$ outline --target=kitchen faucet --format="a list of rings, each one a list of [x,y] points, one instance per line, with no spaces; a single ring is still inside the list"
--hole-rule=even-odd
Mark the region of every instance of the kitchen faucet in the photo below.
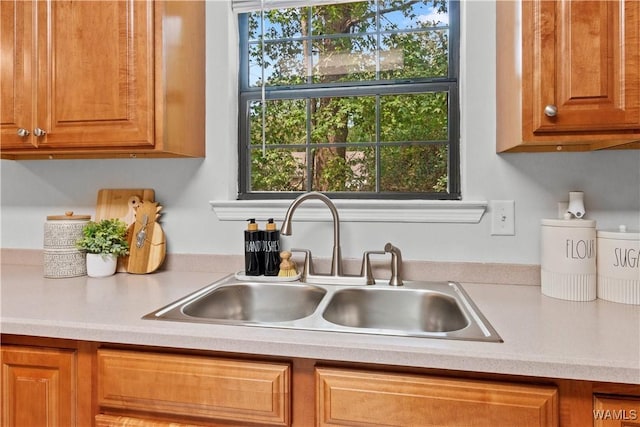
[[[334,240],[333,245],[331,267],[331,276],[340,278],[343,274],[340,241],[340,225],[338,212],[336,207],[330,199],[322,193],[316,192],[308,192],[296,198],[291,204],[288,209],[280,231],[282,235],[290,236],[292,232],[291,220],[294,213],[298,206],[306,200],[312,199],[316,199],[324,202],[331,212],[333,219],[333,236]]]
[[[292,227],[291,222],[293,214],[299,205],[306,200],[315,199],[322,201],[330,209],[333,219],[333,246],[331,266],[331,273],[327,275],[314,274],[311,252],[307,249],[291,249],[291,252],[301,252],[305,253],[304,269],[302,275],[302,281],[313,280],[319,280],[325,283],[352,284],[361,284],[372,285],[376,283],[372,273],[371,263],[369,259],[369,254],[391,254],[391,277],[388,285],[395,286],[403,286],[401,250],[390,243],[385,244],[384,251],[366,251],[363,256],[360,276],[343,275],[340,241],[340,223],[337,209],[333,202],[325,195],[319,192],[309,192],[301,195],[292,202],[287,211],[279,234],[288,236],[292,235]]]

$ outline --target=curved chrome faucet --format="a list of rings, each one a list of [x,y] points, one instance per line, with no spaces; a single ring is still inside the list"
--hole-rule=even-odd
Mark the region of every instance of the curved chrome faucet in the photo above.
[[[290,236],[292,232],[291,220],[294,212],[300,204],[306,200],[312,199],[316,199],[325,203],[331,212],[333,219],[333,234],[334,238],[332,255],[331,270],[331,276],[337,277],[342,275],[342,263],[340,243],[340,225],[338,212],[336,207],[331,200],[325,195],[319,192],[308,192],[295,199],[291,204],[288,209],[279,234]]]

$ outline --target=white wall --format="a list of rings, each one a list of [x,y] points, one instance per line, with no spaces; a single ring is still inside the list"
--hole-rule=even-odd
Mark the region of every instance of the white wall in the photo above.
[[[496,155],[495,147],[495,4],[491,1],[466,1],[463,6],[462,62],[462,135],[463,197],[467,200],[489,200],[512,199],[516,204],[516,236],[490,236],[489,213],[477,224],[342,223],[344,257],[359,258],[363,250],[379,249],[389,240],[401,248],[405,259],[539,264],[539,219],[556,217],[556,202],[566,200],[569,190],[584,190],[588,217],[598,220],[598,229],[611,228],[623,223],[638,230],[640,223],[640,150],[581,153],[518,154]],[[72,210],[78,213],[94,213],[99,188],[153,188],[165,211],[161,223],[168,239],[168,250],[172,253],[241,254],[243,222],[219,222],[208,202],[215,199],[233,199],[236,191],[236,81],[235,22],[225,1],[209,1],[207,5],[207,155],[206,159],[2,161],[0,165],[1,187],[1,244],[3,248],[42,248],[43,226],[46,216]],[[330,256],[330,223],[301,223],[295,225],[295,233],[284,242],[285,246],[309,247],[318,256]]]

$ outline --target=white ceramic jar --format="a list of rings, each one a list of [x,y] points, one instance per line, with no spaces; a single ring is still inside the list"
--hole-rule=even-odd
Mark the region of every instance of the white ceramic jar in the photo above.
[[[597,264],[597,296],[602,299],[620,303],[640,305],[640,232],[627,232],[626,227],[621,226],[618,231],[607,231],[601,230],[597,231],[597,249],[598,253]]]
[[[84,252],[76,249],[75,245],[76,241],[82,237],[82,233],[83,227],[90,221],[90,215],[73,215],[73,212],[66,212],[65,215],[58,215],[48,216],[44,228],[43,262],[44,270],[44,277],[49,278],[66,278],[86,275],[86,258]]]
[[[596,299],[597,282],[596,269],[596,224],[595,220],[575,219],[543,219],[541,223],[541,289],[543,294],[556,298],[575,301],[590,301]]]

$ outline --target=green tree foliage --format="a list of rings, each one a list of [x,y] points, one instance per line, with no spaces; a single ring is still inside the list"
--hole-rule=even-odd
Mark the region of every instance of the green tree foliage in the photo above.
[[[260,102],[253,103],[250,110],[251,191],[302,191],[312,189],[322,191],[443,192],[447,189],[448,163],[448,94],[444,92],[421,93],[381,94],[372,93],[359,96],[302,97],[297,99],[267,100],[264,111]],[[253,70],[263,68],[263,74],[254,78],[253,85],[261,85],[263,75],[267,87],[316,85],[325,87],[346,82],[391,82],[411,79],[418,82],[448,75],[448,30],[436,22],[418,15],[418,11],[429,10],[447,14],[446,0],[372,0],[318,7],[266,11],[264,15],[264,40],[260,36],[262,26],[259,13],[251,14],[249,21],[249,58]],[[265,139],[263,144],[263,113]]]

